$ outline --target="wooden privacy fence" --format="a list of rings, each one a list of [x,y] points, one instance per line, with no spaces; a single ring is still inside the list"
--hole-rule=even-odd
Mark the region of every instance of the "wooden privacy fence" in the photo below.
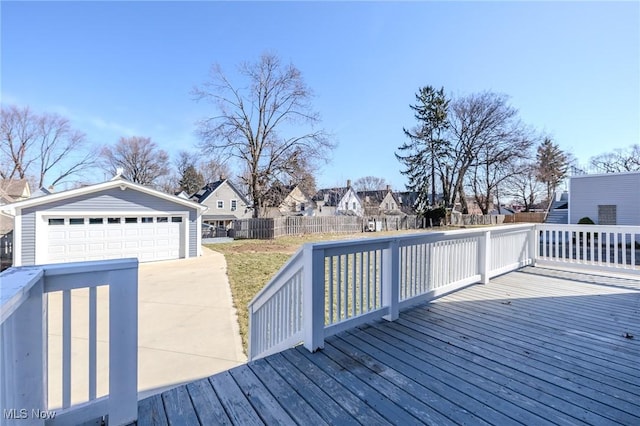
[[[546,212],[519,212],[509,216],[505,216],[505,223],[509,222],[512,223],[544,223]],[[506,219],[509,218],[509,220]]]
[[[295,216],[286,216],[275,218],[256,218],[235,220],[233,224],[233,237],[237,239],[270,239],[282,236],[327,233],[327,234],[364,232],[370,229],[380,231],[416,229],[425,227],[425,220],[416,216],[380,216],[363,218],[352,216],[323,216],[317,217]]]
[[[451,225],[457,226],[466,225],[499,225],[505,223],[505,215],[483,215],[461,214],[451,214]]]

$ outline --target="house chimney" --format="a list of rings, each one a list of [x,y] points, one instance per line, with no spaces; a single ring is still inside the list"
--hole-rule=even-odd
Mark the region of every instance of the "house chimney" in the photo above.
[[[351,179],[347,180],[347,188],[350,188],[351,186],[351,180],[349,180]]]
[[[391,191],[391,187],[390,185],[386,185],[386,189],[388,193],[389,192]]]
[[[225,176],[222,174],[219,175],[219,180],[221,181],[225,180]]]

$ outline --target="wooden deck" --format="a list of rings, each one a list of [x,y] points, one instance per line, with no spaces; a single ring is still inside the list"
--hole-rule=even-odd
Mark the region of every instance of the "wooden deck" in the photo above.
[[[282,424],[401,424],[538,425],[551,424],[640,425],[640,281],[621,277],[615,278],[535,267],[523,269],[494,279],[487,286],[475,285],[428,304],[423,304],[402,313],[398,322],[376,322],[327,339],[324,350],[310,354],[301,346],[165,392],[139,402],[139,425]]]

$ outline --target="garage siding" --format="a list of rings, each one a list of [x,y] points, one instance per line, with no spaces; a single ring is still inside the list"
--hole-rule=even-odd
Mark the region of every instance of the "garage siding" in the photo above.
[[[21,265],[31,265],[35,264],[35,212],[30,212],[21,216],[22,234],[22,247],[21,254],[22,258]]]
[[[576,224],[581,217],[590,217],[594,222],[598,222],[598,205],[616,206],[617,225],[640,225],[640,173],[621,173],[617,174],[582,176],[571,177],[569,191],[570,199],[569,204],[570,214],[569,223]]]
[[[35,264],[35,211],[44,211],[52,212],[59,211],[70,212],[74,211],[85,212],[91,211],[97,214],[113,212],[133,211],[140,212],[180,212],[189,211],[189,257],[197,257],[197,210],[192,208],[128,188],[124,190],[113,188],[102,191],[39,205],[35,207],[23,209],[22,214],[23,237],[22,242],[22,265]]]

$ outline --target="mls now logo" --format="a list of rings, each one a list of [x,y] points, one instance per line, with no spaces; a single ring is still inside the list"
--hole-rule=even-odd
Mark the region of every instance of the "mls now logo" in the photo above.
[[[25,409],[18,409],[15,408],[11,409],[3,409],[3,415],[6,420],[18,420],[31,418],[47,420],[55,418],[56,413],[55,411],[51,411],[36,409],[29,410]]]

